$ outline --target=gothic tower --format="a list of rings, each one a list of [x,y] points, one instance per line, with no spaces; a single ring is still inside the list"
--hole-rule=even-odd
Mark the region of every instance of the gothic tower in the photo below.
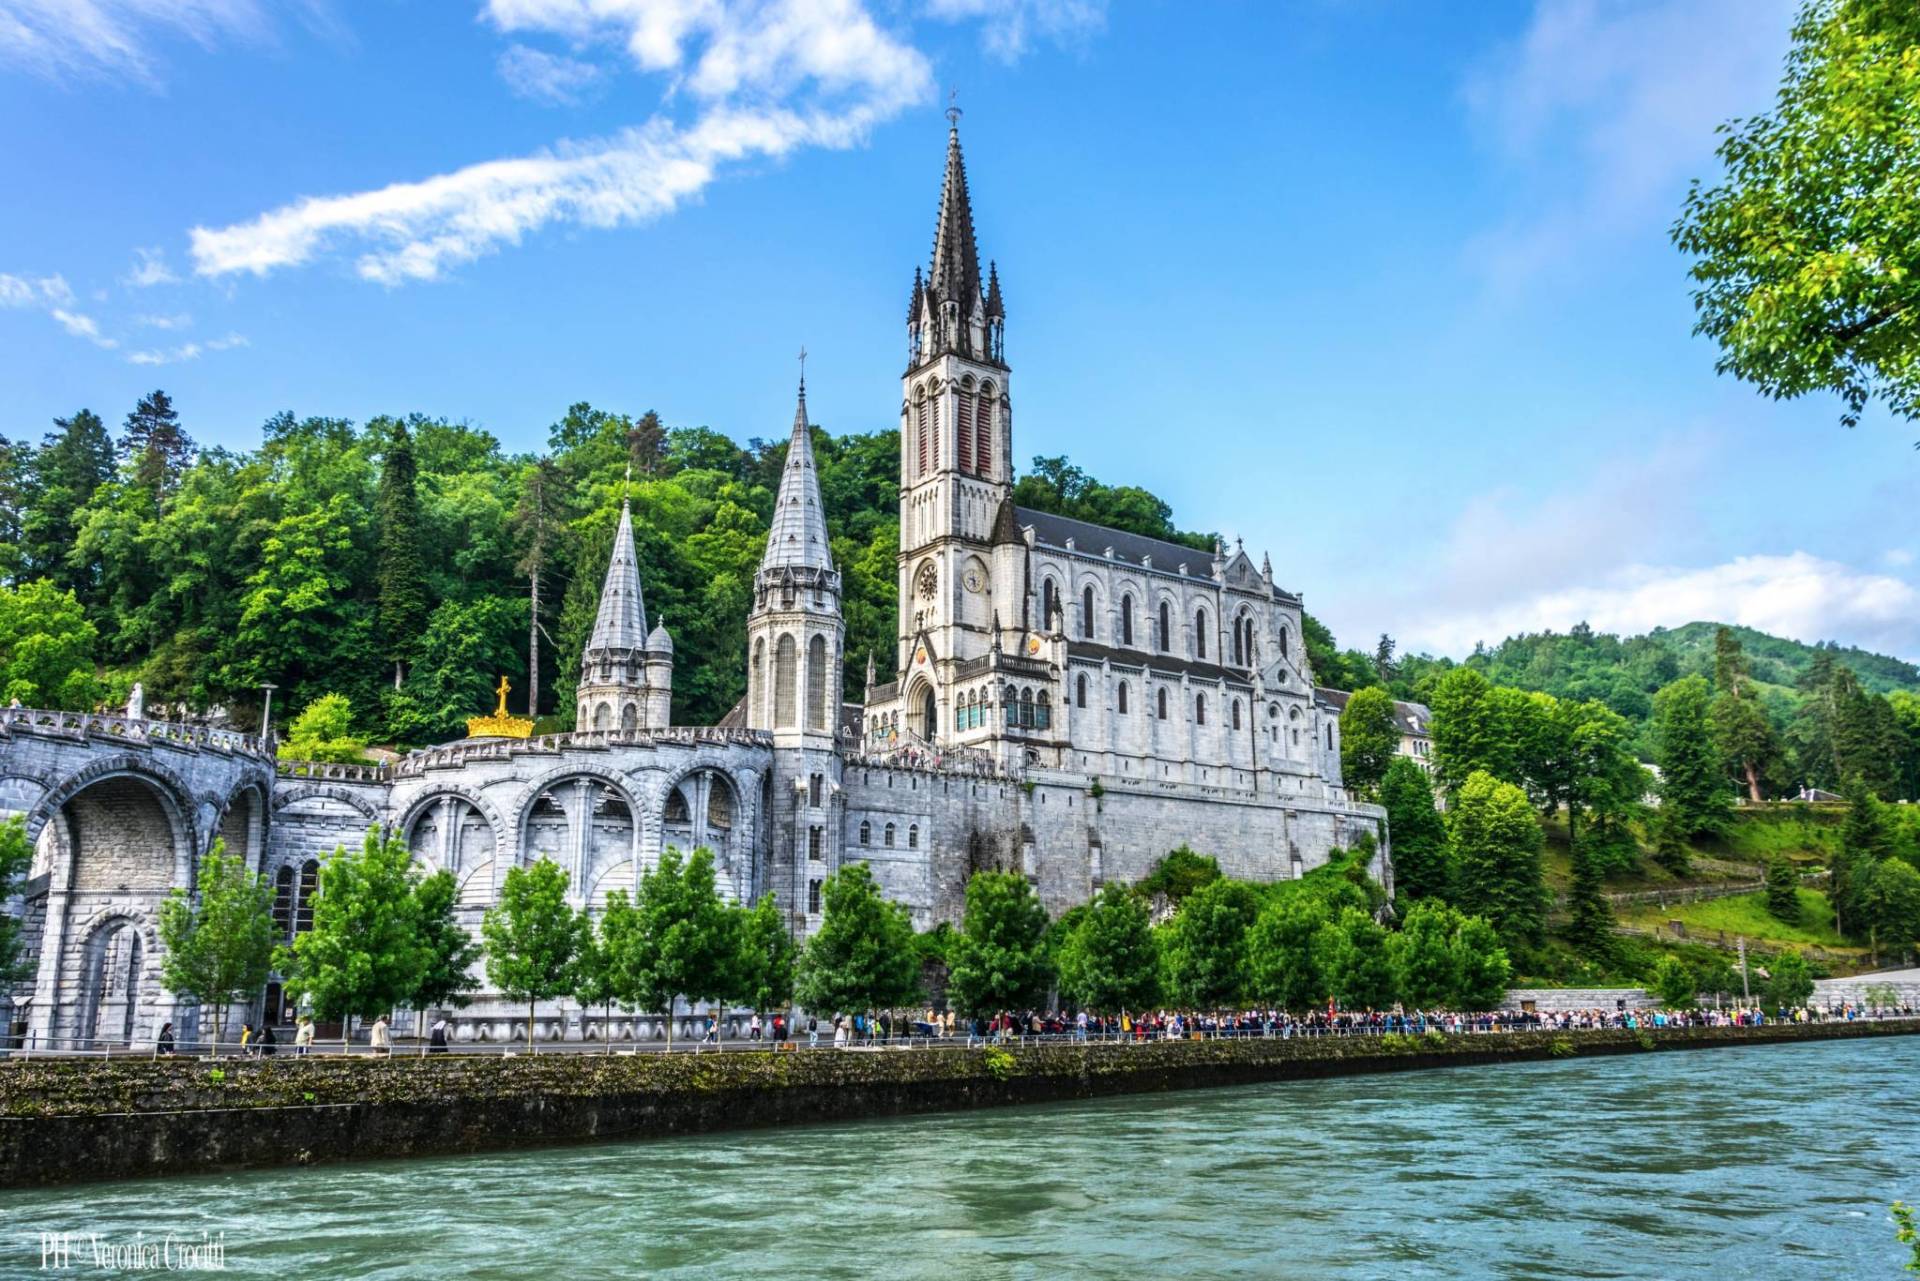
[[[577,688],[576,729],[635,731],[670,725],[673,645],[663,623],[646,632],[644,608],[628,503],[624,498],[593,630],[584,651]]]
[[[983,656],[998,643],[1015,644],[1026,626],[1024,596],[1007,578],[1008,557],[995,557],[995,535],[1011,522],[1010,498],[1012,485],[1009,378],[1003,347],[1004,311],[996,268],[981,273],[956,118],[950,132],[931,263],[924,277],[916,268],[907,319],[909,364],[903,376],[899,583],[900,623],[897,669],[906,692],[907,729],[926,742],[944,740],[946,691],[955,664]]]
[[[822,498],[810,437],[803,379],[765,553],[755,580],[753,604],[748,617],[748,686],[745,722],[749,728],[771,732],[774,747],[768,818],[771,843],[764,888],[774,891],[796,935],[810,932],[819,922],[821,885],[838,865],[840,816],[843,805],[838,739],[844,642],[840,576],[833,566]]]

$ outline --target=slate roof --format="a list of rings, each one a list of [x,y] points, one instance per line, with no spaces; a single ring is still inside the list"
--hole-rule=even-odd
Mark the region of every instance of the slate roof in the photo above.
[[[1402,735],[1430,736],[1431,712],[1427,706],[1419,703],[1394,700],[1394,715],[1396,727]],[[1343,712],[1352,692],[1323,687],[1317,687],[1315,693],[1319,700],[1338,712]]]
[[[761,569],[790,568],[833,569],[821,492],[808,427],[804,385],[802,381],[789,445]]]
[[[587,646],[587,650],[642,650],[646,647],[647,631],[628,501],[623,501],[609,564],[599,601],[595,624]]]
[[[1098,557],[1110,546],[1114,552],[1114,559],[1137,566],[1151,558],[1155,569],[1177,574],[1180,563],[1186,564],[1188,576],[1205,578],[1212,574],[1213,553],[1179,544],[1113,529],[1088,522],[1023,507],[1015,507],[1014,517],[1022,526],[1032,528],[1038,544],[1062,550],[1071,538],[1076,551]]]

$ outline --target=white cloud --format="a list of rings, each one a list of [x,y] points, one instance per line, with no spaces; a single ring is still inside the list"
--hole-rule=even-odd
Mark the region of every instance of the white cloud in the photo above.
[[[982,43],[990,55],[1010,63],[1025,53],[1036,37],[1064,44],[1079,41],[1104,29],[1107,11],[1107,0],[927,0],[927,11],[934,17],[948,21],[980,20]]]
[[[107,75],[128,76],[151,82],[157,77],[152,46],[157,38],[183,36],[211,49],[227,38],[258,38],[267,27],[258,0],[0,0],[0,60],[49,78],[60,79]]]
[[[74,302],[73,292],[63,277],[57,274],[49,276],[30,278],[0,273],[0,307],[11,308],[64,306]]]
[[[126,358],[130,364],[145,366],[158,366],[197,359],[201,353],[201,347],[194,343],[188,343],[171,349],[152,349],[129,352]]]
[[[366,279],[388,284],[430,279],[557,221],[606,228],[658,218],[704,189],[731,162],[782,156],[807,145],[842,149],[860,142],[873,126],[929,95],[932,72],[922,54],[881,30],[857,0],[785,0],[753,9],[698,0],[492,0],[485,13],[504,32],[542,31],[584,41],[617,38],[642,69],[669,70],[704,108],[685,126],[662,116],[602,139],[562,143],[533,155],[484,162],[437,176],[348,195],[304,198],[233,226],[191,230],[194,265],[200,275],[265,274],[347,246],[359,246],[355,270]]]
[[[249,342],[245,337],[235,333],[230,333],[224,337],[207,341],[205,345],[207,350],[214,351],[220,351],[249,346]]]
[[[104,349],[112,349],[118,346],[118,341],[102,335],[96,322],[85,314],[75,313],[62,308],[53,308],[49,314],[72,336],[83,338]]]
[[[1898,654],[1920,654],[1920,589],[1899,577],[1860,570],[1801,550],[1785,555],[1750,555],[1702,568],[1638,565],[1622,568],[1593,583],[1547,590],[1488,609],[1428,616],[1406,627],[1407,647],[1460,655],[1482,639],[1491,643],[1515,633],[1564,630],[1584,620],[1600,631],[1631,633],[1702,620],[1737,624],[1804,641],[1836,639]]]
[[[121,282],[132,288],[145,288],[160,285],[177,283],[178,278],[169,268],[163,251],[158,248],[139,248],[135,250],[138,261],[130,273]]]
[[[1717,126],[1728,118],[1765,109],[1780,78],[1795,0],[1538,0],[1525,35],[1476,71],[1464,88],[1472,116],[1502,155],[1515,163],[1514,212],[1502,225],[1479,236],[1468,251],[1497,289],[1512,290],[1551,269],[1585,258],[1593,243],[1626,233],[1664,235],[1689,177],[1711,174]],[[1548,190],[1534,190],[1535,175],[1547,175]]]
[[[1915,554],[1911,550],[1903,548],[1894,548],[1884,552],[1882,558],[1886,565],[1893,568],[1900,568],[1911,566],[1915,561]]]
[[[500,56],[496,65],[499,75],[516,96],[548,105],[576,105],[604,79],[601,69],[592,63],[552,54],[516,43]]]
[[[174,314],[145,314],[136,316],[133,321],[138,327],[170,331],[184,329],[190,327],[192,322],[190,314],[185,313]]]

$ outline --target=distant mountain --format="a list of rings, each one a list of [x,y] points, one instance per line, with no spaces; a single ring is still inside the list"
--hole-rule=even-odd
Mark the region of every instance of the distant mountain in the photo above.
[[[1851,669],[1868,691],[1885,694],[1899,689],[1920,692],[1920,665],[1851,646],[1841,646],[1831,642],[1809,644],[1764,633],[1751,628],[1728,625],[1745,651],[1754,678],[1775,685],[1792,686],[1820,650],[1831,654],[1836,661]],[[1656,629],[1647,637],[1672,650],[1685,672],[1699,671],[1711,675],[1716,631],[1720,623],[1694,622],[1672,629]]]

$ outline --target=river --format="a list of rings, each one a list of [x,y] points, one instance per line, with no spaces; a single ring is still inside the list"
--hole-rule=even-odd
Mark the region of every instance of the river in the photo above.
[[[0,1275],[41,1275],[42,1231],[93,1234],[115,1243],[224,1233],[227,1272],[300,1278],[857,1277],[939,1278],[1236,1276],[1302,1278],[1865,1278],[1901,1276],[1886,1204],[1920,1196],[1920,1036],[1435,1071],[462,1158],[380,1162],[2,1193]],[[75,1238],[73,1270],[98,1273]]]

